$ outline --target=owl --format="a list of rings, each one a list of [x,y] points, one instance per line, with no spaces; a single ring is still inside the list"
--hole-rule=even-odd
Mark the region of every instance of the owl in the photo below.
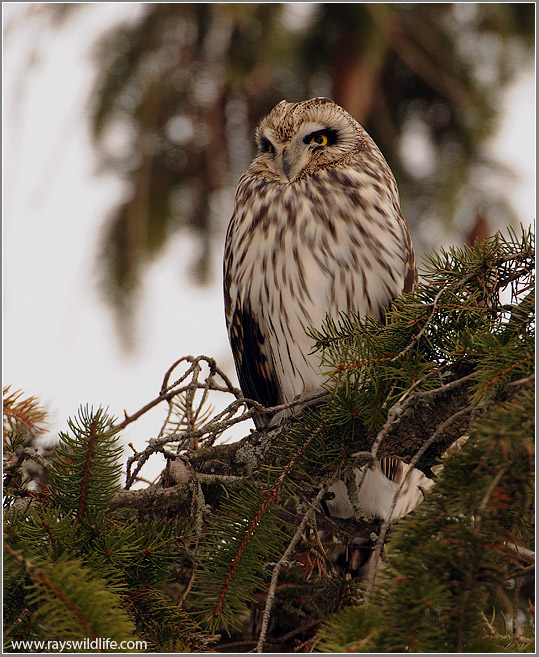
[[[237,185],[234,212],[227,231],[224,256],[224,288],[226,323],[240,385],[245,397],[271,408],[321,391],[324,379],[318,354],[312,354],[312,341],[305,330],[320,327],[327,315],[336,320],[342,312],[380,319],[396,295],[414,290],[417,278],[413,246],[401,211],[395,178],[378,147],[358,122],[341,107],[328,98],[318,97],[299,103],[279,102],[256,128],[256,155]],[[384,519],[407,467],[398,459],[388,458],[366,473],[360,492],[360,503],[366,512]],[[326,502],[331,516],[346,518],[354,515],[343,481],[333,486],[334,499]],[[393,515],[398,517],[414,506],[423,497],[413,476],[406,490],[402,492]],[[257,429],[281,421],[281,415],[261,414],[254,418]]]

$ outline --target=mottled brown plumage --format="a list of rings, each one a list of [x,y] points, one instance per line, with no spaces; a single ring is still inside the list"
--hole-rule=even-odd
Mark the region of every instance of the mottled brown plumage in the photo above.
[[[327,313],[336,320],[341,312],[381,318],[385,309],[397,295],[413,290],[417,277],[413,247],[401,210],[396,182],[383,156],[369,135],[346,111],[327,98],[316,98],[300,103],[279,102],[256,129],[257,154],[237,185],[234,213],[227,232],[224,263],[224,286],[226,319],[239,380],[244,396],[271,407],[320,390],[323,379],[319,356],[312,353],[312,343],[305,330],[320,327]],[[381,480],[395,486],[396,464],[388,462],[367,478],[362,490],[372,513],[383,517],[388,504],[386,492],[382,501],[373,498]],[[254,422],[258,428],[277,422],[284,416],[259,415]],[[338,502],[333,507],[338,515]]]

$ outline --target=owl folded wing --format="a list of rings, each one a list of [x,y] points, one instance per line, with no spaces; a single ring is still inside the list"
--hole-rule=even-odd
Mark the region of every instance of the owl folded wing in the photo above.
[[[241,389],[246,398],[255,400],[266,407],[273,407],[282,403],[282,398],[273,365],[265,350],[265,340],[256,318],[253,314],[248,303],[241,303],[238,298],[229,323],[229,335]],[[271,419],[271,414],[268,414],[254,418],[256,427],[260,428],[268,425]]]

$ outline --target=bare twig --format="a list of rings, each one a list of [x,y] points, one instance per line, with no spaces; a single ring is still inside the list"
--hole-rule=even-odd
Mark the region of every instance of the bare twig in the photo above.
[[[315,401],[324,399],[329,396],[327,392],[323,391],[298,397],[290,402],[272,407],[264,407],[260,405],[258,412],[261,414],[274,414],[294,407],[300,405],[309,404]],[[250,399],[248,403],[252,403]]]
[[[50,463],[33,448],[27,447],[22,450],[22,454],[23,454],[40,465],[45,471],[49,471]]]
[[[10,633],[21,623],[28,614],[30,609],[26,608],[25,608],[19,616],[4,633],[4,641]]]
[[[511,387],[515,387],[523,385],[527,385],[533,383],[535,379],[535,374],[531,374],[530,376],[526,377],[513,381],[507,382],[507,386]]]
[[[517,634],[518,622],[519,600],[520,592],[522,584],[522,577],[515,577],[515,583],[513,593],[512,616],[512,632],[514,638]]]
[[[506,468],[505,467],[498,471],[486,492],[482,500],[477,513],[475,517],[474,536],[478,536],[481,529],[483,518],[484,513],[487,507],[493,492],[506,472]]]
[[[126,469],[127,473],[126,482],[126,488],[130,487],[141,468],[152,455],[159,452],[164,453],[164,447],[171,443],[181,443],[186,446],[193,441],[206,436],[212,437],[220,434],[225,430],[238,423],[250,418],[257,412],[257,408],[252,408],[243,412],[239,417],[233,417],[241,407],[247,408],[247,400],[239,399],[228,405],[223,411],[212,418],[212,420],[199,429],[169,435],[151,439],[148,445],[142,452],[138,452],[127,459]],[[134,463],[138,463],[132,472],[131,469]]]
[[[269,587],[262,619],[262,624],[255,652],[262,653],[275,595],[276,588],[280,572],[285,563],[289,561],[307,525],[314,514],[316,505],[320,502],[326,490],[324,485],[318,492],[315,498],[312,500],[311,505],[304,515],[295,533],[282,556],[274,567],[271,580]]]
[[[165,446],[172,443],[178,443],[178,450],[193,447],[198,448],[199,441],[204,441],[205,446],[211,446],[219,435],[232,426],[250,419],[260,413],[275,413],[324,398],[327,393],[321,392],[296,399],[291,402],[268,408],[253,400],[241,397],[237,398],[219,413],[213,416],[210,421],[199,428],[194,428],[193,415],[189,415],[189,423],[191,427],[182,432],[163,435],[161,431],[159,436],[150,440],[148,445],[142,452],[138,452],[128,458],[127,465],[126,489],[131,486],[143,466],[152,455],[159,452],[167,456],[164,450]],[[186,377],[182,377],[171,387],[165,389],[157,401],[168,399],[172,395],[178,394],[179,389],[172,390],[178,381],[183,382]],[[156,404],[153,402],[126,419],[118,428],[127,424],[137,418]],[[202,384],[196,380],[196,387],[206,390],[215,390],[214,384]],[[192,365],[188,371],[198,376],[199,370]],[[235,414],[243,407],[243,410],[239,416]],[[132,466],[137,464],[132,472]]]
[[[214,359],[202,355],[197,357],[187,356],[179,359],[166,371],[159,395],[153,400],[131,415],[125,414],[124,420],[115,427],[120,431],[162,402],[168,401],[178,394],[184,393],[193,396],[196,389],[211,390],[233,394],[238,399],[243,398],[240,390],[233,386],[229,378],[217,365]],[[182,363],[188,363],[190,367],[170,386],[168,382],[173,371]],[[201,363],[206,363],[211,372],[203,384],[198,381],[198,377],[201,371]],[[183,386],[181,385],[191,376],[191,382]],[[215,381],[216,376],[223,382]]]

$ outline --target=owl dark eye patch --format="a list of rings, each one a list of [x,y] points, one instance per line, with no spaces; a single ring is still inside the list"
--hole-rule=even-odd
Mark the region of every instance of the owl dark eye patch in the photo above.
[[[266,138],[262,138],[260,141],[259,146],[260,151],[268,153],[273,153],[275,149],[274,148],[273,144]]]
[[[332,145],[336,143],[338,134],[336,130],[328,129],[322,129],[317,131],[313,132],[306,136],[303,140],[305,144],[309,144]]]

